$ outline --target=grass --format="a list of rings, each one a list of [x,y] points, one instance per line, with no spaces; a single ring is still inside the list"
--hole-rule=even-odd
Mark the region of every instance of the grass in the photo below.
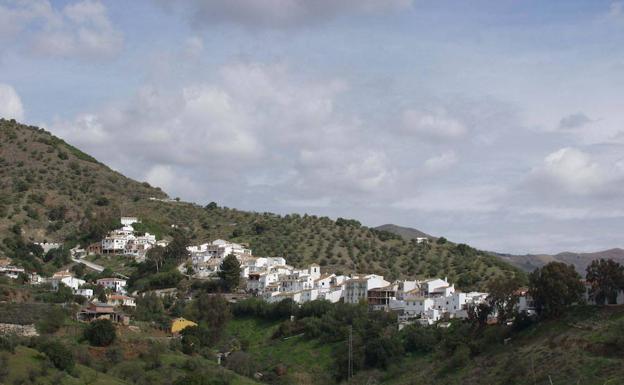
[[[135,268],[129,265],[133,262],[132,257],[125,256],[111,255],[89,255],[85,257],[86,260],[110,269],[115,272],[123,274],[128,276],[134,272]]]
[[[45,365],[45,359],[43,355],[37,351],[23,346],[18,346],[15,351],[15,354],[7,354],[8,360],[9,374],[2,383],[18,383],[20,379],[28,379],[32,377],[36,377],[37,384],[54,385],[82,385],[86,384],[99,385],[121,385],[128,383],[104,373],[98,372],[90,368],[77,364],[72,375],[54,368],[49,368],[43,373],[41,368]]]
[[[279,365],[285,366],[289,377],[302,384],[326,384],[334,382],[331,377],[333,360],[332,351],[336,346],[332,344],[322,344],[315,340],[307,340],[302,336],[285,339],[271,339],[280,322],[271,322],[250,318],[243,318],[230,321],[227,328],[227,332],[241,341],[246,340],[249,346],[247,351],[259,364],[262,371],[268,371]]]

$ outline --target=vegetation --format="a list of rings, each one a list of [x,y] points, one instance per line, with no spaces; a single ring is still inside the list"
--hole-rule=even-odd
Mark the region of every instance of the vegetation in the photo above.
[[[615,304],[617,299],[618,291],[624,290],[624,266],[612,260],[599,259],[593,261],[587,268],[587,273],[586,277],[587,281],[591,286],[589,294],[591,298],[598,304],[605,304],[603,303]]]
[[[230,292],[235,290],[239,286],[240,280],[240,265],[236,257],[232,253],[224,258],[218,275],[222,282],[225,289]]]
[[[536,310],[543,318],[551,318],[560,316],[568,306],[581,301],[584,288],[581,282],[581,278],[572,265],[568,265],[558,262],[551,262],[540,269],[536,269],[529,277],[529,292],[534,301]]]
[[[116,332],[115,327],[111,321],[107,319],[100,319],[92,322],[85,328],[84,333],[85,338],[91,345],[103,347],[104,346],[108,346],[114,342],[116,338]]]

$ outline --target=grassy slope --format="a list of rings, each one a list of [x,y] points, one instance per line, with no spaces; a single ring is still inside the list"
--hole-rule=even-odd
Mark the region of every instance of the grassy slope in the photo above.
[[[382,375],[382,383],[397,385],[412,384],[416,385],[425,384],[501,384],[520,385],[549,384],[551,379],[554,385],[581,384],[587,385],[600,384],[624,384],[624,369],[621,356],[607,353],[602,343],[617,321],[624,321],[624,307],[598,309],[593,307],[579,307],[561,320],[544,322],[524,331],[507,345],[495,345],[486,352],[472,359],[464,366],[455,370],[444,370],[444,366],[448,364],[448,360],[439,360],[433,355],[411,357]]]
[[[333,382],[331,375],[333,362],[331,352],[334,346],[329,344],[320,344],[316,341],[302,340],[299,336],[287,339],[271,339],[272,335],[278,326],[280,322],[271,322],[248,318],[244,319],[235,319],[229,322],[227,329],[228,333],[240,340],[246,340],[249,344],[248,351],[257,362],[261,371],[271,370],[279,364],[285,365],[288,378],[298,384],[328,384]]]
[[[41,367],[44,361],[44,356],[36,350],[22,346],[18,346],[14,354],[8,354],[9,360],[9,373],[4,383],[9,384],[16,383],[20,379],[27,379],[30,371],[37,373],[37,384],[64,385],[80,385],[88,383],[95,385],[119,385],[128,383],[105,373],[97,372],[90,368],[80,365],[76,365],[75,377],[53,368],[49,368],[46,375],[41,375]]]
[[[344,225],[325,217],[246,212],[222,207],[210,210],[192,203],[153,201],[149,197],[167,197],[161,190],[125,177],[45,131],[0,119],[0,239],[10,235],[10,228],[15,224],[20,224],[24,238],[31,241],[61,241],[81,235],[88,217],[92,223],[104,216],[136,215],[143,219],[144,229],[166,237],[171,230],[171,223],[187,229],[194,243],[220,238],[249,243],[257,256],[284,256],[291,265],[302,266],[314,262],[334,271],[351,272],[355,271],[381,273],[391,278],[408,277],[447,276],[465,289],[481,288],[488,279],[501,274],[509,274],[519,270],[486,253],[473,251],[464,254],[451,244],[422,247],[393,234],[381,233],[353,223]],[[63,219],[56,219],[53,211],[61,206],[67,209]],[[0,256],[9,252],[0,244]]]

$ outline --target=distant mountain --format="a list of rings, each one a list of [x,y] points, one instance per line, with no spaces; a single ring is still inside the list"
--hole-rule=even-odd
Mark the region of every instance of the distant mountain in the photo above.
[[[400,236],[407,240],[426,237],[427,238],[434,239],[436,238],[419,230],[408,227],[404,227],[392,224],[385,224],[374,228],[377,230],[382,231],[386,231]]]
[[[607,259],[612,259],[624,265],[624,250],[620,248],[614,248],[602,251],[587,253],[564,252],[553,255],[544,254],[534,255],[536,254],[521,255],[517,255],[493,253],[505,261],[526,271],[531,271],[553,261],[562,262],[574,265],[576,270],[582,275],[584,275],[587,267],[593,260],[602,258]]]

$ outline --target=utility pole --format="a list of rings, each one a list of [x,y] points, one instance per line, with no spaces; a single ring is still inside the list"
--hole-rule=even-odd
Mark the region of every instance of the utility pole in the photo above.
[[[352,324],[349,327],[348,354],[348,383],[350,383],[350,381],[353,375],[353,358],[352,360],[353,347]]]

